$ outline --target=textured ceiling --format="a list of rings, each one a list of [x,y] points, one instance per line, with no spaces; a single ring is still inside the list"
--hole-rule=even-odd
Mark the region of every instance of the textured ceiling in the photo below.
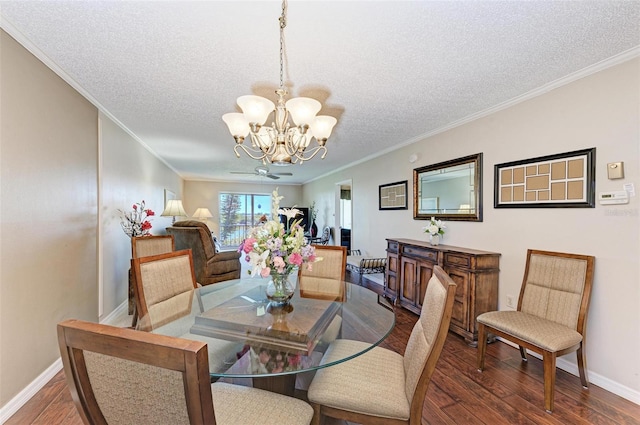
[[[281,183],[301,183],[367,157],[400,146],[544,87],[613,57],[637,55],[640,50],[640,1],[298,1],[290,0],[288,10],[285,82],[292,96],[311,96],[323,102],[322,114],[333,115],[339,120],[328,143],[328,156],[285,169],[271,167],[271,172],[290,171],[295,175],[281,178]],[[3,28],[66,78],[186,179],[259,181],[259,177],[234,175],[230,171],[252,171],[259,163],[244,156],[236,160],[233,150],[234,142],[220,116],[236,109],[236,97],[253,93],[275,100],[274,91],[279,83],[279,1],[153,2],[81,1],[22,2],[0,1]]]

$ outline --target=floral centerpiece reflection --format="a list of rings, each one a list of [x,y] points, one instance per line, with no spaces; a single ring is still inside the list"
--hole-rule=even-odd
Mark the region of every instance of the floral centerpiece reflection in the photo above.
[[[295,288],[288,277],[296,268],[303,267],[311,268],[313,262],[319,260],[315,255],[315,248],[310,245],[304,234],[304,229],[300,224],[302,219],[296,219],[301,213],[297,208],[283,209],[279,207],[280,200],[284,198],[278,195],[277,189],[272,192],[272,219],[262,223],[251,229],[247,237],[238,249],[246,254],[245,260],[251,265],[250,276],[271,277],[267,287],[267,296],[273,305],[286,306],[294,292]],[[285,215],[288,226],[275,219],[280,215]]]

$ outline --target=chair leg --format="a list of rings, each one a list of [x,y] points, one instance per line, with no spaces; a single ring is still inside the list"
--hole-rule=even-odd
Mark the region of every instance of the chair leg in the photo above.
[[[312,419],[310,425],[321,425],[322,421],[321,420],[321,405],[320,405],[316,403],[310,403],[314,411],[314,414]]]
[[[481,372],[484,368],[484,364],[487,344],[486,331],[485,325],[481,323],[478,323],[478,333],[477,356],[477,370]]]
[[[519,346],[519,348],[522,360],[525,362],[529,361],[528,360],[526,350],[526,348],[522,346]]]
[[[132,325],[130,326],[134,329],[135,329],[137,324],[138,318],[137,306],[134,303],[133,310]]]
[[[544,401],[546,412],[552,412],[554,405],[554,394],[556,370],[556,353],[544,351],[543,354],[544,386]]]
[[[583,388],[588,388],[588,374],[587,370],[586,351],[584,348],[583,342],[581,342],[579,347],[577,351],[577,363],[579,371],[579,374]]]

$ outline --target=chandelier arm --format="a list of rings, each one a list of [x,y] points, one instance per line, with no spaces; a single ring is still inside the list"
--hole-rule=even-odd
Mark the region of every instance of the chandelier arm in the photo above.
[[[275,151],[275,147],[276,143],[275,143],[272,131],[268,129],[266,135],[269,137],[270,141],[269,143],[263,141],[258,133],[251,132],[250,134],[252,143],[252,147],[254,151],[260,151],[267,155],[272,155]]]
[[[238,148],[241,148],[244,152],[246,154],[250,157],[255,160],[264,160],[264,159],[267,155],[266,153],[260,150],[256,150],[248,147],[244,145],[235,145],[234,147],[234,151],[237,157],[240,158],[240,153],[238,152]],[[255,153],[256,155],[253,154]]]
[[[324,146],[317,146],[310,149],[307,149],[301,152],[296,152],[293,156],[298,159],[301,163],[313,159],[321,150],[322,152],[321,159],[324,159],[327,153],[327,148]],[[309,153],[311,154],[307,157],[304,156],[305,153]]]

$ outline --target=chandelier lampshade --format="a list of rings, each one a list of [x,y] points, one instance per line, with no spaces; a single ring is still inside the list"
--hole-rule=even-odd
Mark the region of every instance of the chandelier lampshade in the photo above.
[[[282,3],[282,13],[279,19],[280,25],[280,88],[275,92],[278,98],[276,104],[264,97],[252,95],[240,96],[236,101],[243,113],[226,113],[222,118],[236,142],[234,149],[236,156],[240,158],[240,151],[244,151],[251,158],[276,165],[289,165],[293,163],[302,163],[313,158],[320,152],[323,159],[327,153],[326,142],[337,122],[336,117],[317,115],[323,106],[315,99],[304,97],[293,98],[285,101],[286,91],[283,80],[284,46],[284,29],[286,25],[286,12],[287,4],[285,0]],[[244,144],[246,136],[250,136],[250,147]],[[317,145],[310,148],[311,140],[316,139]],[[264,125],[272,114],[273,118],[269,125]]]

